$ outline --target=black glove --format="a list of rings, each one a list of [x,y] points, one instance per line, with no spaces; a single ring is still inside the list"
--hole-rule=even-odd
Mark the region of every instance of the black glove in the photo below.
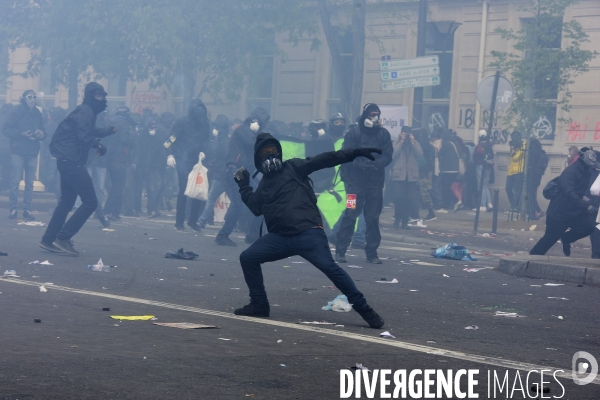
[[[382,150],[381,149],[373,148],[357,148],[359,149],[354,149],[354,154],[355,158],[358,157],[365,157],[373,161],[375,160],[374,156],[370,153],[375,153],[382,154]]]
[[[250,176],[249,172],[244,168],[246,167],[241,167],[241,168],[234,172],[234,179],[236,183],[237,183],[239,187],[246,186],[248,186],[250,181]]]

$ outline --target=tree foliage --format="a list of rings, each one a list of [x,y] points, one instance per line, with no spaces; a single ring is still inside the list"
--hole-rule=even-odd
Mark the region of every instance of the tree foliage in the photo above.
[[[530,0],[521,8],[532,16],[523,20],[523,27],[519,30],[497,28],[496,30],[512,47],[513,51],[492,51],[495,60],[490,66],[510,75],[514,90],[514,100],[506,115],[507,122],[529,132],[536,120],[541,116],[547,115],[549,111],[558,107],[568,113],[571,107],[570,102],[572,95],[568,86],[573,84],[575,77],[587,71],[589,63],[598,53],[582,49],[582,44],[590,41],[577,20],[564,21],[563,16],[566,8],[576,3],[576,0]]]

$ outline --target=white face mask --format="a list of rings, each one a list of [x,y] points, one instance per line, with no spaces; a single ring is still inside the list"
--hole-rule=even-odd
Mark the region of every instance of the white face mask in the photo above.
[[[213,137],[218,137],[218,131],[217,129],[213,129],[212,132]]]
[[[255,121],[250,124],[250,130],[255,133],[259,131],[260,126],[258,122]]]
[[[374,125],[373,121],[371,119],[367,118],[364,121],[364,126],[368,128],[372,128]]]
[[[153,136],[156,134],[156,130],[155,129],[151,129],[150,131],[149,129],[149,133],[152,137]]]
[[[325,134],[325,130],[323,129],[319,129],[317,132],[319,136],[323,136]]]

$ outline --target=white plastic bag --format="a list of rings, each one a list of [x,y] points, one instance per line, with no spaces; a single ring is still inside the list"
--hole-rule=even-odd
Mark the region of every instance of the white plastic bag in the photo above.
[[[188,177],[186,189],[184,193],[187,197],[194,199],[206,201],[208,199],[208,195],[209,187],[207,175],[207,168],[202,165],[202,161],[205,157],[205,153],[201,152],[199,157],[199,161],[193,168]]]
[[[329,302],[326,306],[322,307],[322,310],[331,310],[337,312],[350,312],[352,309],[352,305],[348,303],[347,297],[344,295],[338,295],[335,299]]]

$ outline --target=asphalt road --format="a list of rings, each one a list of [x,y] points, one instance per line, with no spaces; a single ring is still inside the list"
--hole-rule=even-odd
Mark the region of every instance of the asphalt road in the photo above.
[[[515,232],[493,240],[460,233],[456,238],[439,228],[434,235],[418,230],[400,233],[384,227],[380,257],[385,258],[383,266],[367,264],[362,251],[349,251],[349,263],[363,268],[345,267],[372,306],[386,319],[386,326],[380,330],[370,329],[355,312],[339,313],[320,309],[339,294],[319,271],[298,256],[262,266],[272,308],[269,320],[233,317],[232,310],[249,302],[237,257],[245,247],[242,235],[232,234],[239,247],[218,247],[212,242],[218,228],[209,226],[202,233],[174,231],[172,219],[125,218],[113,224],[114,232],[102,231],[98,222],[90,220],[75,238],[75,247],[83,253],[77,258],[50,253],[36,247],[45,228],[20,225],[7,219],[0,224],[0,250],[9,254],[0,258],[1,272],[14,268],[19,278],[0,278],[1,320],[0,399],[329,399],[340,398],[340,371],[361,363],[372,370],[379,369],[479,369],[478,398],[488,398],[487,370],[510,375],[511,386],[517,370],[525,373],[541,366],[564,370],[564,376],[571,375],[572,357],[578,351],[587,351],[600,360],[600,288],[574,285],[546,286],[550,282],[504,275],[490,268],[468,273],[463,268],[496,267],[499,255],[523,251],[532,243]],[[455,240],[477,253],[478,262],[437,260],[429,255],[433,247]],[[582,387],[561,376],[565,399],[600,399],[600,380]],[[217,329],[184,330],[156,325],[152,322],[188,322],[215,325]],[[164,253],[182,248],[201,254],[196,261],[164,259]],[[108,315],[154,315],[157,321],[118,321]],[[87,267],[100,259],[112,267],[108,273],[90,271]],[[562,396],[561,386],[550,377],[550,396]],[[304,321],[325,321],[344,326],[298,324]],[[521,318],[494,316],[498,312],[516,312]],[[378,338],[382,331],[389,331],[396,339]],[[49,214],[36,214],[39,221],[48,222]],[[526,398],[517,390],[510,398]],[[28,264],[46,260],[55,265]],[[383,278],[396,284],[376,283]],[[48,292],[39,291],[42,283]]]

